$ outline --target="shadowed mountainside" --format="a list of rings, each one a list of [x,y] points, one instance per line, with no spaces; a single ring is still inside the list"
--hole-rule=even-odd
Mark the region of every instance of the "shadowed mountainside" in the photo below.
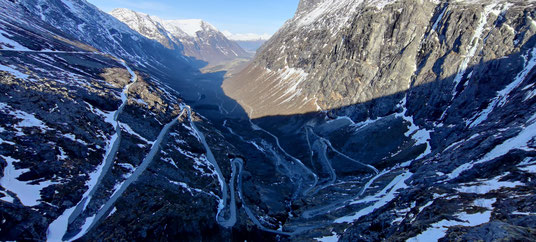
[[[223,72],[189,87],[187,92],[198,99],[186,99],[189,104],[197,108],[201,114],[209,118],[220,131],[240,152],[245,161],[242,177],[242,203],[252,214],[240,208],[236,236],[240,237],[244,230],[238,229],[261,217],[270,218],[260,223],[262,229],[276,233],[289,234],[293,240],[326,236],[333,232],[349,240],[365,235],[372,240],[387,238],[407,239],[417,235],[444,218],[454,220],[464,213],[484,216],[484,220],[471,223],[484,226],[498,222],[513,226],[521,226],[527,238],[533,238],[529,229],[535,218],[513,213],[519,210],[530,211],[533,207],[518,207],[512,204],[524,204],[533,197],[533,174],[528,167],[533,163],[535,153],[532,147],[535,105],[532,93],[535,80],[532,61],[536,58],[533,38],[520,48],[522,52],[469,67],[477,81],[468,82],[453,100],[445,101],[437,96],[443,93],[450,94],[453,78],[449,76],[443,80],[412,87],[406,92],[402,92],[366,102],[324,112],[317,112],[300,115],[276,116],[253,119],[251,125],[243,109],[217,89]],[[371,165],[380,171],[377,175],[365,165]],[[495,100],[503,100],[504,106],[496,105]],[[480,204],[481,200],[492,201],[490,205]],[[379,223],[383,229],[372,229]],[[460,236],[473,230],[464,230]],[[486,236],[478,233],[470,236]]]

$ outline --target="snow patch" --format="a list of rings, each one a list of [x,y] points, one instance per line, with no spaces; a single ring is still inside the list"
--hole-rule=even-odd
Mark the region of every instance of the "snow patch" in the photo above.
[[[107,218],[113,215],[117,210],[117,208],[115,207],[113,207],[112,211],[111,211],[107,217]]]
[[[446,6],[440,14],[432,26],[431,31],[437,31],[437,28],[440,22],[443,18],[443,17],[447,10],[448,6]]]
[[[63,237],[67,230],[69,219],[70,214],[72,214],[76,208],[77,207],[74,207],[67,209],[55,220],[50,224],[47,230],[47,241],[53,242],[62,241],[63,241]]]
[[[458,85],[462,79],[467,69],[469,63],[475,55],[477,50],[479,46],[479,41],[476,39],[481,39],[482,33],[483,35],[484,28],[488,21],[488,17],[492,10],[492,9],[498,4],[494,3],[489,5],[484,8],[484,12],[482,12],[479,23],[471,39],[470,44],[470,48],[462,61],[461,65],[459,66],[458,71],[454,79],[454,85],[452,93],[454,98],[456,93],[456,89]]]
[[[488,118],[489,114],[493,111],[495,107],[499,106],[503,106],[507,103],[510,93],[515,89],[526,79],[528,75],[536,65],[536,48],[533,48],[530,53],[531,58],[529,60],[527,54],[523,57],[525,61],[525,66],[523,70],[517,75],[513,82],[508,85],[502,90],[498,92],[496,97],[492,101],[485,109],[473,117],[471,120],[474,120],[470,123],[467,124],[472,128],[480,124]],[[525,97],[525,101],[533,97],[532,91]]]
[[[281,103],[285,103],[290,101],[302,93],[299,87],[300,84],[307,79],[308,75],[309,74],[302,69],[296,68],[285,67],[284,69],[280,69],[276,71],[266,69],[267,75],[277,75],[280,77],[276,79],[280,82],[278,82],[271,91],[275,94],[283,92],[275,101],[280,100]]]
[[[516,136],[505,141],[501,144],[496,146],[496,147],[486,154],[480,160],[463,164],[452,171],[448,176],[450,181],[455,178],[465,171],[472,169],[475,165],[487,162],[507,154],[509,152],[514,149],[530,150],[528,144],[536,135],[536,122],[532,119],[536,118],[536,115],[534,115],[529,119],[529,123],[534,122],[527,126]]]
[[[0,145],[3,144],[16,145],[14,142],[3,140],[1,137],[0,140]]]
[[[197,32],[209,30],[216,30],[216,28],[210,24],[200,19],[185,19],[183,20],[166,20],[164,21],[164,25],[173,25],[179,28],[184,32],[191,37],[197,37]]]
[[[519,169],[524,171],[530,173],[536,174],[536,165],[530,165],[532,166],[528,166],[520,168]]]
[[[167,157],[160,159],[167,163],[171,165],[177,169],[179,169],[179,167],[178,167],[173,159],[168,157]]]
[[[12,197],[8,194],[2,191],[0,191],[0,194],[3,195],[0,199],[1,200],[9,203],[13,203],[14,202],[14,198]]]
[[[126,163],[118,163],[117,165],[121,167],[130,171],[134,171],[135,169],[135,168],[132,164]]]
[[[492,191],[496,191],[500,190],[504,188],[514,188],[525,184],[517,181],[513,182],[507,181],[500,181],[505,175],[502,176],[499,176],[489,180],[475,182],[463,184],[458,188],[456,188],[457,191],[462,193],[481,194],[486,194]]]
[[[16,169],[14,164],[20,162],[20,161],[11,157],[3,156],[0,155],[0,157],[7,161],[7,165],[4,169],[4,176],[0,180],[0,185],[7,190],[15,193],[23,205],[28,206],[35,206],[40,204],[39,200],[41,199],[40,191],[44,188],[57,183],[49,181],[38,182],[35,186],[32,182],[24,182],[17,179],[20,175],[30,171],[30,169]]]
[[[57,156],[57,159],[60,160],[65,160],[69,158],[66,154],[62,147],[59,147],[58,145],[59,152],[60,150],[60,155]]]
[[[320,242],[337,242],[339,240],[339,236],[334,232],[333,231],[331,236],[326,236],[319,238],[314,239]]]
[[[21,136],[25,135],[22,129],[23,128],[38,127],[43,132],[50,129],[44,122],[38,119],[32,114],[30,114],[21,110],[15,110],[6,104],[1,102],[0,103],[0,110],[3,111],[8,114],[13,116],[17,119],[22,120],[18,122],[20,123],[15,124],[13,128],[14,128],[18,131],[17,136]]]
[[[220,198],[216,196],[212,193],[207,192],[197,188],[193,188],[191,187],[187,184],[183,182],[180,182],[169,180],[168,181],[173,184],[181,187],[188,191],[190,194],[190,195],[194,196],[194,192],[199,193],[207,194],[208,195],[216,198],[218,199]]]
[[[85,141],[75,138],[77,137],[73,134],[69,134],[71,133],[67,134],[63,134],[64,137],[70,139],[72,141],[80,143],[87,146],[88,145]]]
[[[9,38],[13,37],[13,36],[4,31],[0,30],[0,50],[8,50],[23,51],[27,51],[31,50],[27,48],[26,47],[11,39]]]
[[[489,222],[491,217],[492,204],[497,200],[494,198],[492,199],[477,199],[473,205],[489,209],[481,213],[470,214],[463,212],[454,215],[458,220],[449,220],[445,219],[431,225],[431,227],[417,236],[406,240],[406,242],[420,242],[437,241],[445,236],[447,231],[449,227],[460,226],[467,226],[471,227],[480,225]]]
[[[374,202],[373,204],[365,208],[364,208],[352,215],[347,216],[339,218],[334,221],[336,223],[351,223],[359,219],[364,216],[374,212],[374,210],[383,206],[395,198],[399,190],[403,189],[408,187],[405,182],[414,174],[408,171],[393,179],[382,191],[377,194],[370,196],[364,198],[350,203],[351,204],[367,203]]]
[[[0,63],[0,71],[4,71],[9,73],[15,77],[20,79],[25,80],[29,78],[29,75],[23,73],[17,70],[11,66],[1,65]]]
[[[523,212],[515,211],[511,213],[513,214],[511,215],[516,215],[531,216],[536,216],[536,213],[527,212]]]
[[[245,34],[234,34],[229,31],[225,30],[221,32],[228,38],[228,39],[236,41],[251,41],[266,40],[270,39],[271,35],[266,33],[262,34],[247,33]]]
[[[527,92],[526,96],[525,96],[523,101],[526,101],[535,97],[536,95],[536,89],[532,90],[528,92]]]
[[[154,142],[148,140],[133,130],[129,125],[125,123],[119,122],[120,127],[126,131],[128,133],[138,138],[144,142],[152,145]]]
[[[331,16],[335,16],[336,18],[334,21],[333,25],[342,27],[343,24],[347,22],[352,14],[356,12],[358,6],[362,4],[363,0],[335,0],[331,1],[323,1],[317,4],[315,8],[302,15],[297,16],[297,26],[301,27],[304,26],[311,25],[323,19],[321,17]]]
[[[421,128],[414,123],[413,117],[408,115],[407,106],[406,108],[407,98],[407,94],[399,104],[399,107],[403,109],[402,113],[397,113],[396,116],[404,119],[409,125],[408,130],[405,134],[406,136],[411,138],[417,142],[413,146],[417,146],[425,144],[427,147],[425,151],[415,160],[420,159],[431,153],[432,150],[429,142],[431,139],[431,135],[432,131],[427,129]]]

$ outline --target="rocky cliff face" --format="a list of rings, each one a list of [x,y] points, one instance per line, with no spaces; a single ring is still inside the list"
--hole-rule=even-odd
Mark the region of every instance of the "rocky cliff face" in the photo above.
[[[410,87],[451,78],[451,88],[455,90],[464,74],[470,74],[472,66],[487,60],[500,58],[519,52],[532,35],[534,30],[530,20],[531,16],[522,12],[533,4],[525,1],[499,2],[489,4],[485,1],[458,1],[438,3],[434,1],[338,1],[303,1],[295,16],[275,35],[257,56],[253,64],[239,75],[225,82],[223,87],[228,94],[244,105],[252,108],[252,117],[333,109],[367,101],[408,90]],[[258,103],[258,97],[264,101]]]
[[[148,38],[156,40],[165,46],[172,49],[182,49],[185,55],[214,64],[232,60],[239,58],[248,58],[251,56],[236,43],[226,38],[224,34],[208,23],[202,20],[197,19],[177,20],[164,20],[157,17],[135,12],[127,9],[116,9],[110,14],[126,24],[131,28]]]

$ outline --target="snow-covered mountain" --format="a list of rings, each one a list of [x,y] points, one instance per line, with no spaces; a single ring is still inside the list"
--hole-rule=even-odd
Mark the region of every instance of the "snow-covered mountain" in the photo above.
[[[226,38],[225,35],[210,24],[200,19],[164,20],[157,17],[137,12],[127,9],[115,9],[110,14],[126,24],[131,28],[148,38],[156,40],[169,48],[182,48],[185,55],[214,64],[239,58],[249,58],[250,54],[245,51],[236,43]]]
[[[271,36],[272,35],[266,34],[256,34],[252,33],[240,34],[234,34],[229,31],[223,31],[222,33],[228,38],[231,40],[238,41],[251,41],[264,40],[264,41],[268,40]]]
[[[185,56],[181,50],[171,51],[155,41],[145,38],[141,35],[113,17],[83,0],[26,0],[22,1],[16,1],[19,9],[24,9],[25,13],[14,13],[11,19],[17,23],[29,25],[38,20],[45,22],[54,28],[69,36],[69,38],[94,47],[99,50],[129,61],[138,67],[170,77],[179,76],[186,78],[197,70],[192,67],[193,61]]]
[[[251,33],[243,34],[234,34],[228,31],[223,31],[223,32],[228,39],[235,41],[239,45],[245,50],[251,53],[255,53],[271,36],[272,35],[266,34],[255,34]]]
[[[197,241],[408,241],[535,241],[536,209],[536,1],[498,0],[301,0],[295,15],[262,47],[251,66],[223,83],[226,91],[241,103],[228,98],[221,88],[223,72],[203,74],[191,66],[197,62],[185,56],[185,42],[178,37],[198,37],[213,27],[198,20],[170,22],[135,13],[127,25],[82,0],[0,0],[0,111],[0,241],[62,241],[151,241],[174,240]]]
[[[455,10],[469,9],[473,11],[460,16],[475,15],[476,20],[456,22],[459,28],[444,28],[445,32],[439,32],[442,23],[453,27],[452,19],[446,18],[438,18],[438,1],[426,1],[422,4],[390,0],[374,1],[352,0],[336,0],[332,1],[302,1],[293,19],[289,20],[285,24],[264,47],[250,67],[224,84],[227,94],[256,110],[252,117],[331,109],[345,106],[404,91],[411,85],[413,74],[420,75],[417,79],[422,80],[428,72],[422,72],[418,65],[422,57],[420,52],[430,45],[440,45],[439,50],[432,50],[435,60],[442,64],[444,57],[458,61],[447,65],[440,78],[450,75],[454,78],[459,65],[458,60],[464,60],[466,68],[486,58],[493,46],[505,46],[506,50],[493,56],[504,56],[509,53],[516,53],[521,46],[519,36],[527,28],[531,31],[529,22],[521,29],[514,29],[513,33],[496,33],[502,28],[494,26],[495,22],[501,23],[503,10],[496,6],[486,9],[472,7],[487,1],[456,1],[448,5]],[[480,44],[480,42],[493,40],[488,35],[508,38],[507,43]],[[525,2],[530,8],[532,1],[512,1],[506,5],[514,5],[510,12],[520,9]],[[445,43],[444,40],[456,40],[461,39],[465,48],[458,50],[459,42],[453,41]],[[505,19],[506,22],[526,21],[521,17]],[[260,97],[255,90],[263,90],[271,85],[277,88],[266,89]],[[393,6],[404,6],[404,11],[393,11]],[[471,30],[466,32],[456,31],[462,28]],[[492,1],[500,6],[504,1]],[[403,17],[406,22],[399,22],[399,17]],[[470,41],[481,41],[475,45]],[[249,81],[258,77],[256,82]],[[412,31],[403,31],[407,27]],[[459,56],[470,56],[464,59]],[[516,24],[508,22],[508,26]],[[415,14],[408,16],[410,12]]]

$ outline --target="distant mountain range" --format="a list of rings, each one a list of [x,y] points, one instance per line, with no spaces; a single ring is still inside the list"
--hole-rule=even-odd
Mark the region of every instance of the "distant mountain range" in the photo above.
[[[253,54],[257,52],[256,51],[268,40],[259,39],[257,40],[235,40],[236,43],[245,50]]]
[[[252,33],[242,34],[234,34],[228,31],[222,31],[223,33],[227,38],[236,42],[245,50],[251,53],[256,53],[256,51],[272,36],[269,34],[263,34],[261,35]]]
[[[168,48],[182,50],[185,55],[211,64],[215,64],[240,58],[250,58],[251,54],[246,51],[235,42],[228,39],[225,35],[212,25],[200,19],[164,20],[158,17],[137,12],[127,9],[121,8],[113,10],[110,14],[147,38],[155,40],[159,42]]]

